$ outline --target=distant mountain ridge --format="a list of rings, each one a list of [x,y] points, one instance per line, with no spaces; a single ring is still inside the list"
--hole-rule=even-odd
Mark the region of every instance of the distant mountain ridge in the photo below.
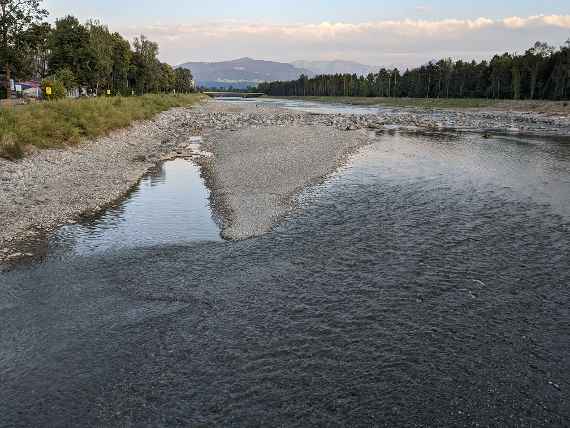
[[[179,65],[182,68],[187,68],[191,70],[198,86],[227,88],[231,87],[240,89],[252,86],[256,86],[260,83],[268,81],[285,81],[298,79],[301,74],[312,76],[312,72],[308,70],[296,67],[290,64],[271,61],[257,60],[246,57],[230,61],[214,62],[190,62]]]
[[[350,61],[339,60],[329,61],[296,61],[290,64],[280,62],[260,60],[244,57],[232,61],[210,62],[188,62],[177,66],[190,69],[198,86],[210,88],[226,88],[245,89],[249,87],[254,87],[263,82],[274,81],[284,81],[297,80],[302,74],[311,77],[321,74],[342,74],[347,73],[361,75],[366,75],[372,72],[377,72],[379,68]]]

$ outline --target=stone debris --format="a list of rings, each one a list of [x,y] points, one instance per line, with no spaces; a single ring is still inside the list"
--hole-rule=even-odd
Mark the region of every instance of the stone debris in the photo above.
[[[323,114],[307,113],[261,105],[233,106],[228,103],[210,102],[194,108],[176,108],[158,115],[152,120],[139,122],[130,127],[79,145],[63,149],[35,151],[22,160],[16,162],[0,159],[0,262],[16,253],[17,243],[53,230],[60,225],[77,220],[80,216],[99,212],[123,197],[151,167],[162,160],[182,155],[194,159],[212,157],[211,152],[202,150],[200,136],[215,132],[237,132],[243,129],[301,127],[331,127],[340,132],[352,132],[363,129],[379,132],[401,127],[434,130],[446,129],[483,132],[512,132],[543,135],[570,136],[570,118],[563,116],[554,117],[536,113],[432,110],[418,109],[381,109],[378,114],[361,115],[347,114]]]

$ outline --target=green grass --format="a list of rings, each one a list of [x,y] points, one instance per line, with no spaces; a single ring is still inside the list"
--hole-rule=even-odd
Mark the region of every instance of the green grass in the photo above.
[[[203,99],[201,94],[189,95],[147,95],[139,97],[120,97],[77,99],[67,99],[21,106],[14,108],[6,107],[0,108],[0,157],[15,159],[23,157],[30,146],[40,149],[57,148],[80,143],[82,139],[98,137],[116,129],[125,127],[138,120],[149,119],[158,113],[172,108],[189,106]]]

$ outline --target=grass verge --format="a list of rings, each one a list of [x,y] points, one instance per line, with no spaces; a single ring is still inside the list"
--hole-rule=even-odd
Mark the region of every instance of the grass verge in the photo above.
[[[535,100],[537,101],[523,100],[519,101],[515,100],[467,99],[454,98],[447,99],[441,98],[437,99],[419,98],[393,98],[371,97],[275,97],[278,98],[297,99],[309,101],[335,103],[339,103],[351,105],[372,106],[401,107],[405,107],[433,109],[488,109],[514,111],[543,112],[548,113],[570,114],[570,106],[568,101],[547,101]]]
[[[0,109],[0,158],[17,159],[23,157],[28,147],[33,147],[41,149],[62,147],[78,143],[84,138],[92,138],[104,135],[113,130],[129,126],[133,121],[148,119],[161,112],[176,107],[185,107],[197,103],[205,97],[199,93],[188,95],[147,95],[139,97],[126,97],[92,98],[75,100],[71,99]]]

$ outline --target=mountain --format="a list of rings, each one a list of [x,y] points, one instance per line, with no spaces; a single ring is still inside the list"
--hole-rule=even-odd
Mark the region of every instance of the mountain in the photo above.
[[[296,67],[310,70],[314,75],[325,74],[343,74],[347,73],[361,75],[366,75],[370,73],[376,73],[381,68],[362,64],[356,62],[339,60],[334,60],[332,61],[295,61],[291,64]]]
[[[233,61],[215,62],[189,62],[178,66],[182,68],[187,68],[191,70],[198,86],[209,87],[227,88],[231,87],[240,89],[250,87],[266,81],[273,81],[280,80],[284,81],[297,79],[302,73],[313,77],[313,73],[308,70],[302,68],[298,68],[290,64],[270,61],[256,60],[249,58],[241,58]]]

